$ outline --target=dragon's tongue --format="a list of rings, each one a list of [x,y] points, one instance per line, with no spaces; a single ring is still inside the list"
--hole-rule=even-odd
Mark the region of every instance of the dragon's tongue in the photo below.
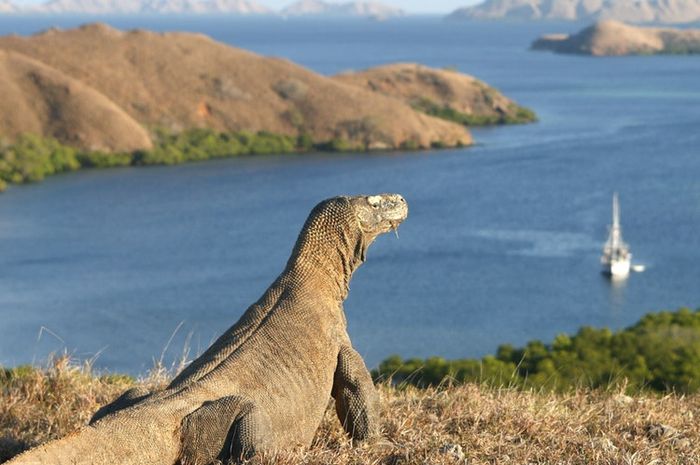
[[[392,230],[393,230],[397,238],[399,238],[398,228],[399,228],[400,223],[397,221],[394,221],[390,222]]]

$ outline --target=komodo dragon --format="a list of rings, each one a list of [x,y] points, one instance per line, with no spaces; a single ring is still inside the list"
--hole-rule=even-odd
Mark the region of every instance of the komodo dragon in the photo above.
[[[238,462],[259,452],[272,453],[311,443],[331,396],[335,399],[337,413],[346,431],[357,441],[374,437],[379,433],[377,394],[363,360],[351,346],[342,304],[347,295],[352,274],[365,259],[366,250],[377,236],[396,228],[408,216],[406,201],[397,193],[370,196],[338,197],[321,202],[310,213],[284,270],[258,301],[202,355],[193,362],[162,391],[149,393],[139,388],[129,390],[111,404],[99,410],[88,425],[74,434],[27,451],[7,463],[13,465],[203,465],[215,462]]]

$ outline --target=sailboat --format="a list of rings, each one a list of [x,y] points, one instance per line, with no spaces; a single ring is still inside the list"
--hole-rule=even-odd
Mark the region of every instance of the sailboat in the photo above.
[[[618,194],[614,192],[612,207],[612,223],[609,228],[609,234],[603,250],[601,261],[603,268],[603,273],[616,278],[623,278],[629,275],[631,267],[631,260],[632,256],[627,245],[622,238],[622,231],[620,223],[620,216]]]

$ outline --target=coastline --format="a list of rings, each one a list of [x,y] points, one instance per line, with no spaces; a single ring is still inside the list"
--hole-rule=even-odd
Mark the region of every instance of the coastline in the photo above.
[[[84,169],[101,169],[132,166],[174,165],[192,162],[247,156],[283,154],[330,153],[404,151],[415,151],[448,148],[463,148],[472,146],[459,144],[452,146],[435,141],[430,148],[423,148],[415,144],[405,143],[399,148],[364,145],[340,138],[322,142],[314,142],[312,138],[305,134],[295,137],[270,133],[265,131],[254,133],[244,131],[236,133],[218,133],[208,129],[191,129],[178,134],[158,133],[153,149],[111,153],[99,151],[83,150],[60,143],[56,139],[28,134],[21,135],[13,144],[3,144],[0,138],[0,193],[11,185],[39,182],[48,176]]]

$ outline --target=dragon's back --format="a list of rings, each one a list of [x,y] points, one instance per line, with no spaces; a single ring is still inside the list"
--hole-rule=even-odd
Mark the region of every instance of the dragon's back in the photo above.
[[[285,437],[294,438],[297,443],[300,437],[307,443],[311,441],[328,403],[318,399],[330,399],[340,342],[346,337],[344,321],[340,302],[297,290],[293,292],[282,292],[255,327],[247,331],[244,340],[228,337],[235,348],[220,346],[219,351],[227,354],[205,374],[201,375],[187,390],[193,395],[209,399],[213,397],[241,396],[261,407],[274,421],[275,434],[283,443]],[[227,334],[236,331],[236,325],[219,339],[226,339]],[[211,359],[216,359],[215,354],[210,354]]]

